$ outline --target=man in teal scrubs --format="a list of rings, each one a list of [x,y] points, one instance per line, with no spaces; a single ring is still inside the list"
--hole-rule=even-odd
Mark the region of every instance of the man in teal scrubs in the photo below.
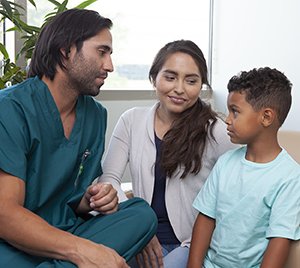
[[[82,268],[103,267],[128,267],[126,262],[134,256],[146,246],[156,232],[156,216],[146,202],[137,198],[118,204],[116,190],[109,184],[102,183],[91,185],[93,180],[102,174],[101,161],[104,149],[107,114],[106,109],[91,97],[97,95],[109,72],[113,71],[111,56],[112,50],[111,21],[94,11],[72,9],[59,14],[49,21],[41,32],[36,44],[28,74],[29,78],[23,83],[0,91],[0,267],[78,267]],[[101,212],[96,216],[85,217],[92,210]]]

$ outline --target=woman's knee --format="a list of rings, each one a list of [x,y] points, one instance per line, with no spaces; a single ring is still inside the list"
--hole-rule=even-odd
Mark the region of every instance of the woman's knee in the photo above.
[[[173,250],[163,258],[164,266],[164,268],[185,268],[187,264],[188,260],[189,252],[189,248],[187,247],[183,247],[179,246]]]

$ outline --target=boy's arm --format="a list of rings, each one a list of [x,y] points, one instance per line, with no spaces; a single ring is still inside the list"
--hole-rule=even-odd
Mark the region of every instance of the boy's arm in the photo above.
[[[271,238],[268,245],[263,258],[260,268],[282,268],[284,265],[288,256],[289,251],[290,247],[290,240],[285,238],[274,237],[276,238]]]
[[[187,268],[197,268],[201,267],[205,256],[207,251],[208,250],[212,235],[215,228],[215,219],[209,217],[201,213],[199,213],[194,225],[190,249],[189,257],[188,261]]]

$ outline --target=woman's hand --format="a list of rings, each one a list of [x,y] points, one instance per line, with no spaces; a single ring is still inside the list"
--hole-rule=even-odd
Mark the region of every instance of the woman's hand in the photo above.
[[[162,251],[162,247],[159,242],[156,236],[154,236],[152,240],[150,242],[136,257],[137,262],[139,266],[139,267],[143,267],[141,256],[142,256],[144,263],[146,268],[150,268],[151,267],[150,264],[151,262],[152,268],[158,268],[156,267],[163,268],[163,262],[162,258],[163,256]],[[150,263],[149,261],[150,258]],[[158,267],[157,265],[158,262]],[[157,259],[157,263],[156,261]]]
[[[97,184],[89,186],[86,191],[76,211],[77,214],[86,213],[92,210],[97,211],[104,215],[113,213],[117,211],[119,206],[117,192],[110,183],[97,183]]]

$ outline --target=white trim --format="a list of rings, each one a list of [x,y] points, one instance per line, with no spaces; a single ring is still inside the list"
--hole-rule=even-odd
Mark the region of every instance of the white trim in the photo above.
[[[157,98],[156,95],[155,90],[141,90],[121,89],[103,89],[99,91],[101,92],[100,93],[96,98],[97,100],[102,101],[107,101],[114,100],[112,101],[123,100],[154,100]]]

